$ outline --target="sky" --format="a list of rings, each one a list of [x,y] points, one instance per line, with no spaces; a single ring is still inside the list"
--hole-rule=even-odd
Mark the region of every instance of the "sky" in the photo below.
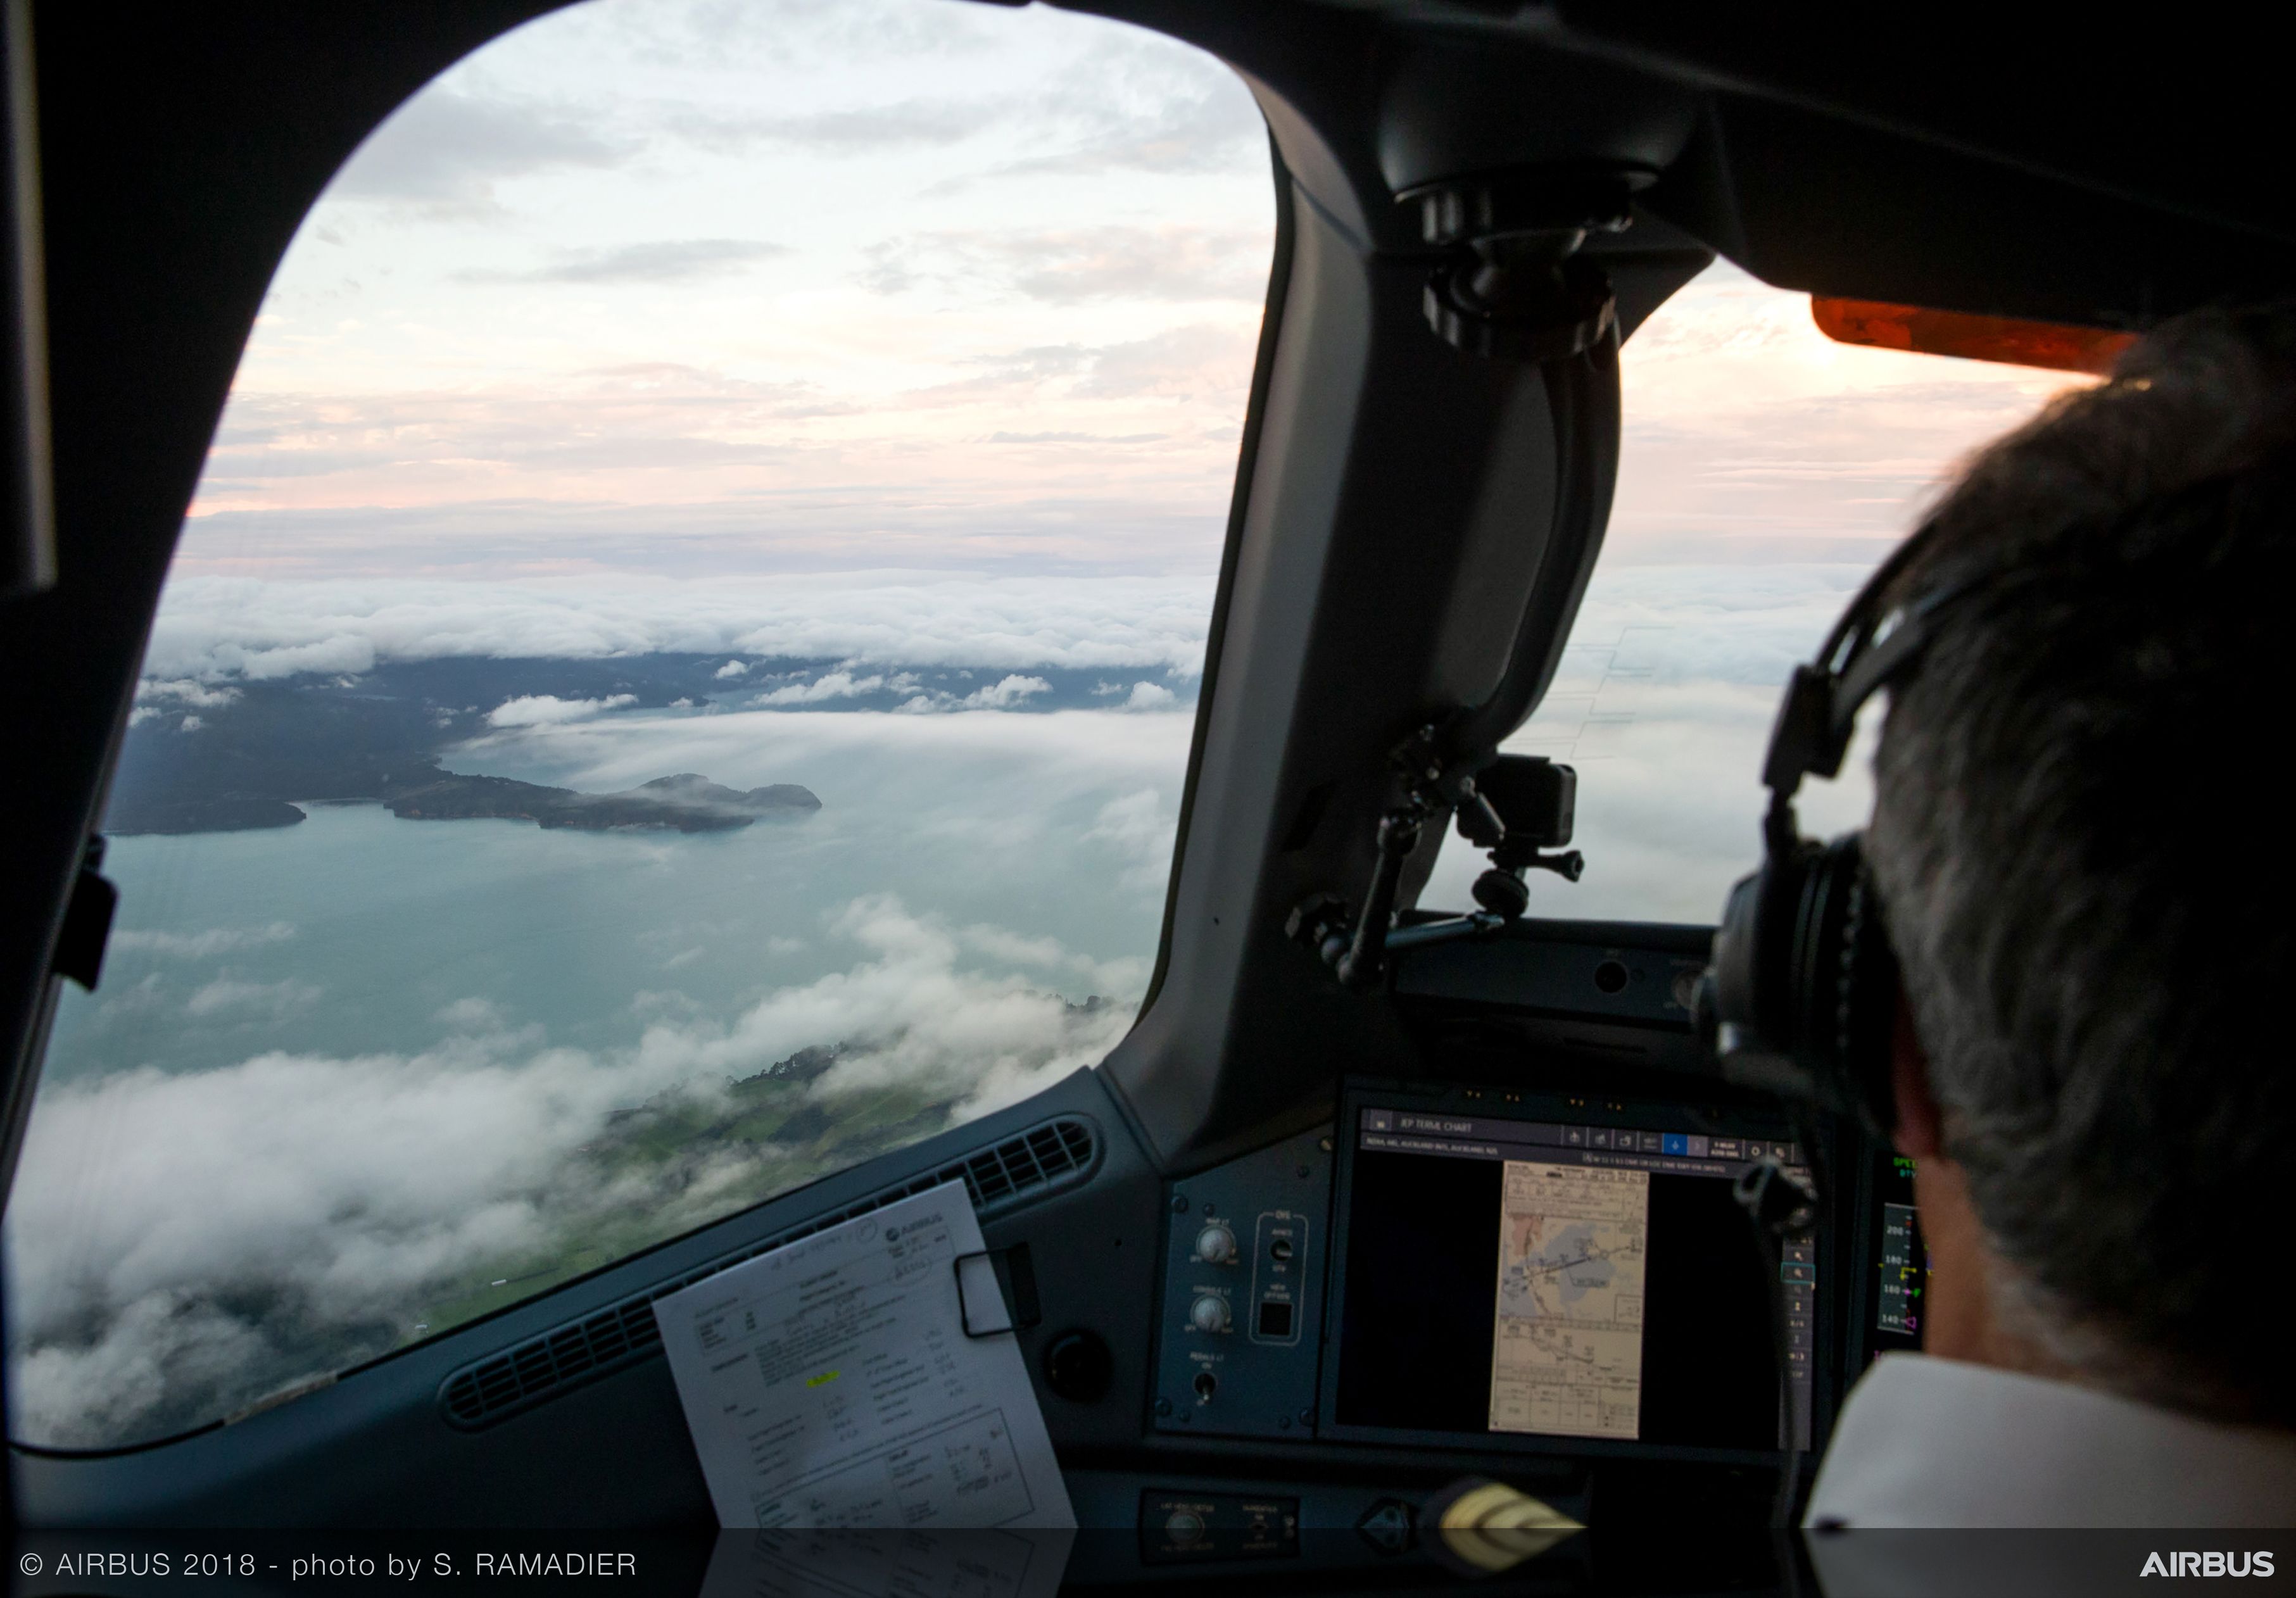
[[[623,1205],[654,1206],[672,1230],[708,1218],[758,1172],[707,1172],[682,1197],[570,1191],[563,1161],[616,1110],[669,1090],[705,1093],[806,1046],[851,1045],[821,1095],[923,1081],[972,1116],[1097,1059],[1128,1025],[1152,963],[1274,232],[1264,126],[1234,75],[1185,46],[1095,17],[938,0],[590,0],[490,44],[407,102],[348,163],[295,240],[262,310],[194,501],[145,664],[144,735],[198,736],[197,714],[250,682],[457,655],[607,658],[667,651],[816,662],[734,704],[670,712],[529,695],[504,701],[452,766],[605,791],[683,769],[736,783],[806,781],[825,802],[815,831],[699,841],[396,823],[370,806],[276,832],[119,841],[108,865],[126,893],[104,991],[68,996],[12,1208],[18,1410],[40,1441],[121,1441],[214,1394],[217,1412],[309,1368],[295,1329],[348,1325]],[[1549,701],[1511,743],[1577,766],[1585,881],[1534,881],[1533,913],[1706,922],[1757,852],[1755,766],[1784,676],[1962,455],[2076,380],[1831,344],[1806,302],[1722,264],[1662,307],[1622,353],[1626,438],[1609,541]],[[895,711],[856,708],[859,684],[930,668],[972,672],[975,688]],[[1054,669],[1108,673],[1107,709],[1048,708],[1035,684]],[[1812,824],[1856,825],[1866,796],[1857,766],[1807,807]],[[1462,908],[1479,861],[1453,839],[1424,903]],[[585,1004],[552,1009],[521,970],[580,971]]]
[[[1262,123],[1242,84],[1217,62],[1162,37],[1095,18],[922,0],[752,5],[605,0],[535,21],[443,75],[381,127],[342,170],[294,242],[263,310],[193,510],[183,574],[540,576],[639,570],[676,575],[901,566],[1165,573],[1215,567],[1204,522],[1227,493],[1268,266],[1273,206]]]

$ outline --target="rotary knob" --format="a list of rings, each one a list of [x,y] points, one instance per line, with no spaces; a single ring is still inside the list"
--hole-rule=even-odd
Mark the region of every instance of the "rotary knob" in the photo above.
[[[1198,1258],[1206,1264],[1223,1265],[1234,1262],[1237,1256],[1237,1244],[1234,1233],[1226,1225],[1215,1225],[1205,1227],[1200,1233],[1195,1243],[1195,1251]]]
[[[1226,1299],[1215,1294],[1206,1294],[1196,1298],[1191,1307],[1189,1319],[1193,1330],[1207,1333],[1226,1332],[1230,1325],[1230,1310]]]

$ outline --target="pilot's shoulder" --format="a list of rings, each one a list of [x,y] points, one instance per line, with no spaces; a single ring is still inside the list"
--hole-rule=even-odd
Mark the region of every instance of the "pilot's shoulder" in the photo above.
[[[1813,1490],[1806,1524],[1814,1528],[2207,1526],[2251,1528],[2296,1524],[2296,1432],[2223,1424],[2088,1387],[1989,1366],[1922,1355],[1891,1354],[1882,1356],[1849,1394]]]

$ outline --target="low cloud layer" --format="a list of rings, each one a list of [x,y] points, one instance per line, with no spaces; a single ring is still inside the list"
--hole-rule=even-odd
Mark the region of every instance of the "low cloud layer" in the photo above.
[[[723,1094],[726,1085],[814,1046],[845,1046],[808,1092],[828,1117],[895,1086],[921,1093],[960,1123],[1096,1061],[1130,1024],[1129,1003],[1074,1007],[1038,986],[1051,974],[1144,980],[1144,967],[1102,971],[1056,944],[986,924],[954,927],[882,894],[851,901],[819,930],[858,955],[848,969],[769,995],[729,1018],[656,1019],[612,1051],[554,1047],[540,1027],[512,1028],[481,997],[441,1011],[445,1036],[426,1050],[348,1058],[270,1052],[220,1069],[174,1074],[146,1069],[44,1091],[29,1132],[9,1221],[19,1436],[47,1444],[105,1444],[209,1419],[299,1379],[380,1351],[412,1334],[414,1310],[608,1225],[672,1235],[774,1190],[779,1148],[719,1149],[709,1160],[607,1176],[583,1155],[613,1112],[649,1102]]]
[[[982,578],[893,573],[693,584],[567,580],[513,585],[411,581],[268,582],[226,578],[177,578],[167,590],[145,663],[146,676],[212,692],[233,677],[273,678],[313,671],[361,674],[379,663],[455,657],[594,659],[664,651],[849,660],[891,667],[1137,668],[1193,676],[1200,671],[1212,596],[1208,578]]]

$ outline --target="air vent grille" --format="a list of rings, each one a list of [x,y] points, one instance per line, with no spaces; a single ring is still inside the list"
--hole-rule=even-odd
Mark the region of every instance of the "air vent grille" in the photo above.
[[[464,1430],[487,1426],[657,1352],[660,1337],[652,1302],[751,1258],[960,1177],[982,1219],[1087,1178],[1098,1155],[1095,1128],[1083,1118],[1063,1117],[1045,1122],[978,1151],[760,1242],[456,1372],[441,1388],[441,1405],[447,1422]]]

